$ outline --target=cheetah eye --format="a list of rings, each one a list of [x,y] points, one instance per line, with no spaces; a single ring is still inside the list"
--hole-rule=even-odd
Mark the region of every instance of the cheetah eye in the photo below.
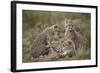
[[[73,43],[69,41],[68,44],[71,45]]]
[[[72,26],[73,28],[73,25]]]
[[[54,32],[51,34],[54,35]]]

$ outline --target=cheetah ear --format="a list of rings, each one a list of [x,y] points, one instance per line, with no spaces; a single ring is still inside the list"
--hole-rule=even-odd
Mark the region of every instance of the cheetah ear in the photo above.
[[[65,18],[64,23],[67,24],[68,22],[67,18]]]
[[[65,44],[62,45],[65,46]]]
[[[58,28],[57,24],[56,26],[55,24],[54,29]]]

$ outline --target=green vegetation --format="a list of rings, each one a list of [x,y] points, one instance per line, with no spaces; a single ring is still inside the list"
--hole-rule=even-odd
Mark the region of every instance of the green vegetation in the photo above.
[[[74,25],[79,28],[80,31],[79,31],[83,38],[84,38],[86,46],[86,49],[81,51],[79,49],[79,53],[75,56],[71,57],[67,57],[67,56],[63,58],[51,58],[50,56],[48,57],[42,58],[38,58],[33,60],[34,62],[37,61],[48,61],[63,60],[79,60],[90,59],[91,57],[90,53],[91,55],[90,49],[91,51],[91,23],[90,23],[91,21],[90,20],[91,18],[89,13],[76,13],[72,12],[74,13],[70,12],[58,12],[42,11],[35,11],[27,10],[23,10],[23,18],[22,16],[23,20],[22,22],[23,24],[23,33],[22,37],[23,37],[22,41],[23,45],[22,54],[24,55],[22,55],[23,57],[22,58],[23,62],[30,62],[29,58],[30,56],[30,52],[32,44],[32,42],[36,37],[39,34],[46,28],[55,24],[59,24],[61,27],[62,33],[60,35],[59,39],[61,39],[63,35],[64,28],[63,27],[63,21],[65,18],[69,18],[73,19]]]

